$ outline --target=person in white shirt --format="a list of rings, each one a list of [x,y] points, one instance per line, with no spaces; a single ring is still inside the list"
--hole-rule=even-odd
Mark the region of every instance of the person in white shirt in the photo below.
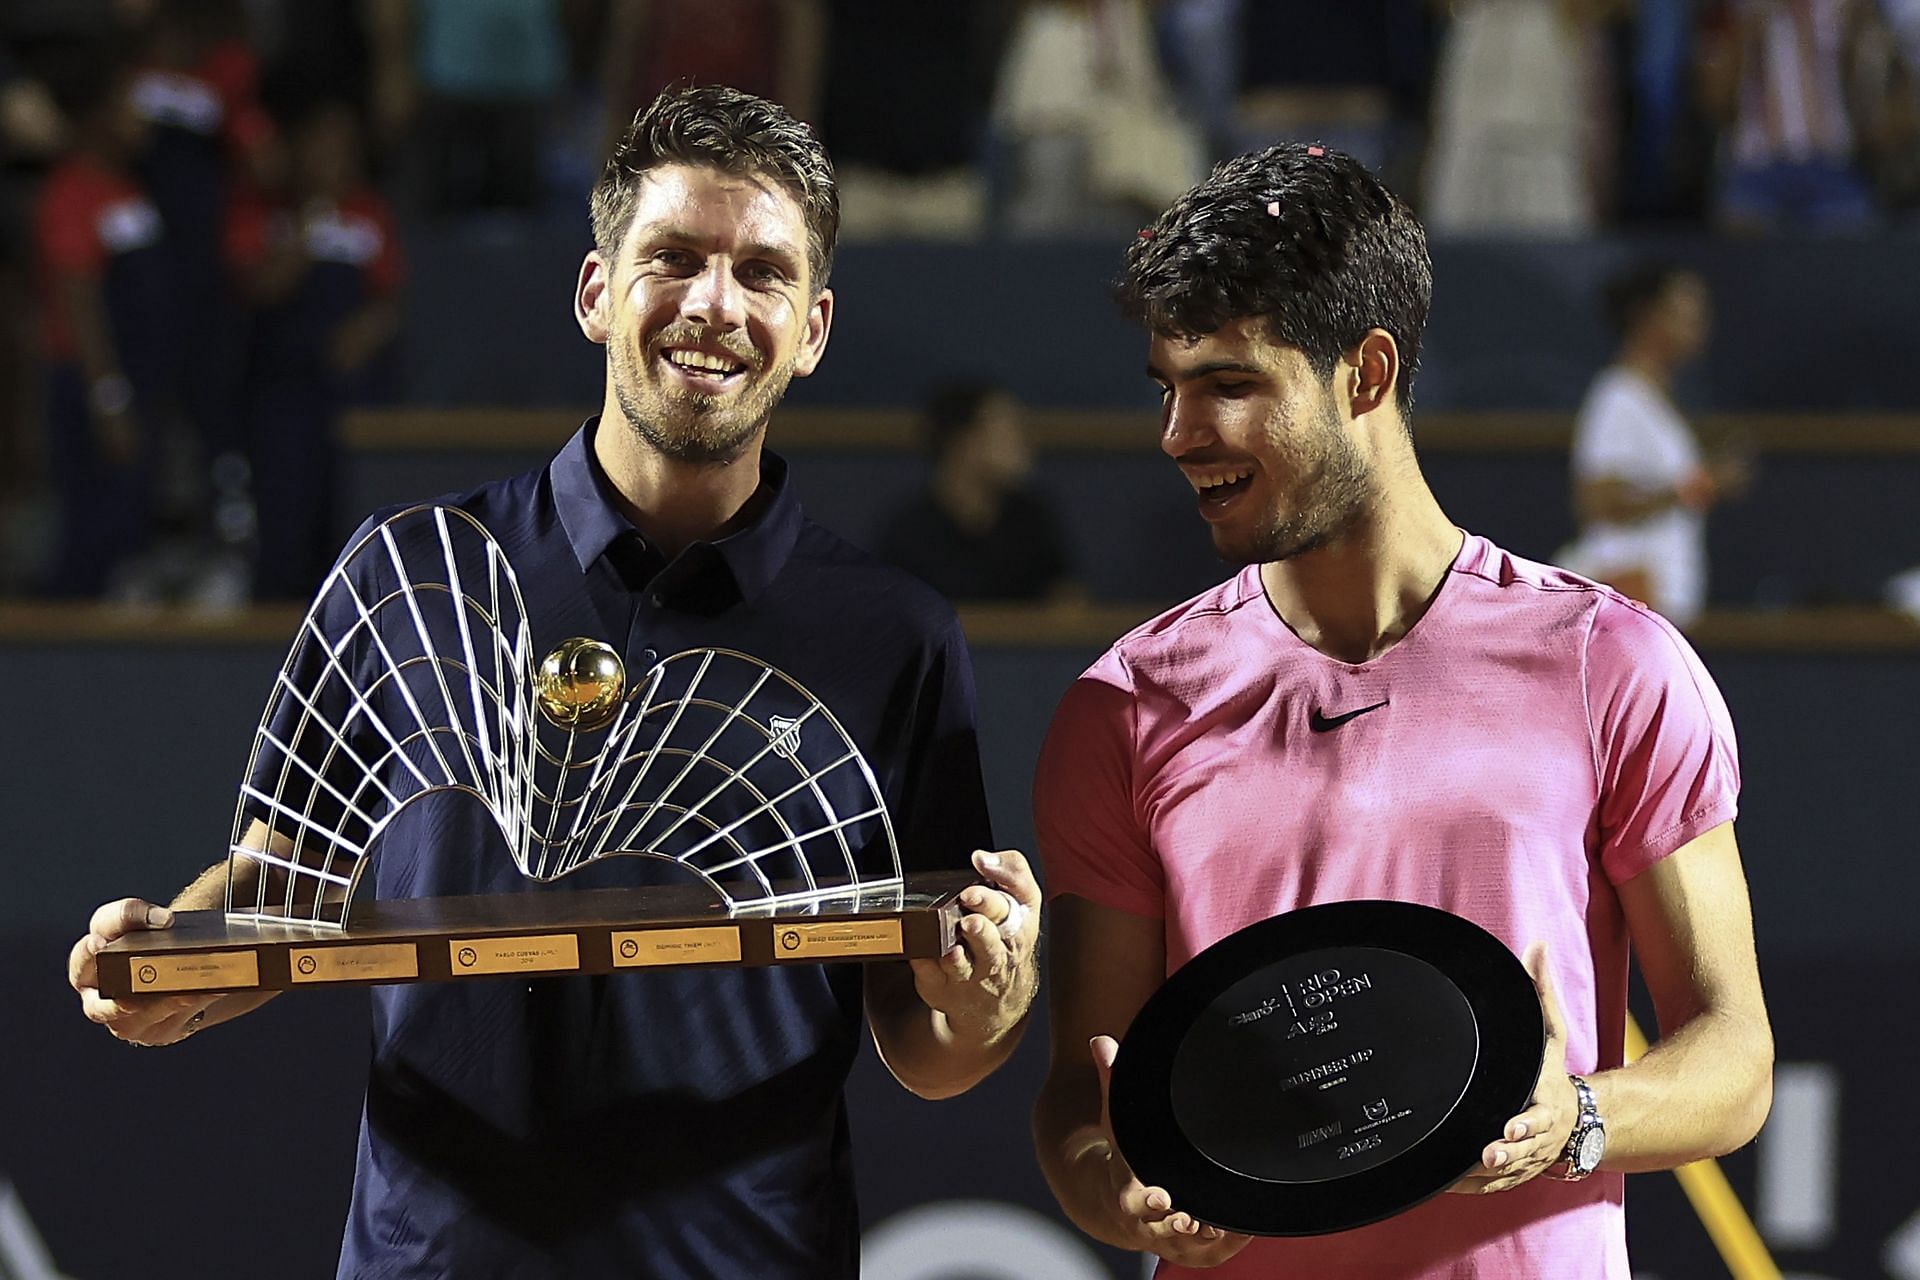
[[[1637,266],[1620,276],[1607,290],[1608,309],[1621,341],[1613,362],[1596,377],[1578,414],[1572,449],[1573,498],[1581,534],[1558,558],[1561,563],[1647,604],[1684,629],[1698,616],[1706,597],[1705,514],[1715,503],[1743,491],[1749,481],[1747,461],[1735,451],[1707,455],[1670,398],[1676,373],[1705,349],[1710,329],[1710,297],[1702,278],[1672,264]]]

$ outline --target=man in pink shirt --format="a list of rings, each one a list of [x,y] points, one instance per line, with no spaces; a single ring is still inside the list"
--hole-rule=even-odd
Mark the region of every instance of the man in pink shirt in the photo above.
[[[1229,162],[1167,210],[1130,249],[1121,302],[1151,333],[1148,373],[1163,389],[1162,446],[1192,484],[1218,551],[1243,568],[1233,579],[1124,636],[1064,697],[1034,783],[1037,829],[1051,903],[1052,1067],[1034,1116],[1041,1164],[1068,1215],[1102,1241],[1159,1254],[1163,1279],[1214,1266],[1222,1276],[1370,1280],[1627,1280],[1622,1176],[1723,1153],[1752,1139],[1770,1106],[1772,1045],[1755,959],[1748,895],[1733,832],[1739,777],[1732,726],[1713,681],[1671,625],[1606,587],[1512,555],[1450,523],[1420,475],[1409,424],[1410,388],[1432,287],[1424,234],[1409,210],[1349,156],[1288,144]],[[1383,897],[1433,905],[1471,919],[1526,956],[1549,1019],[1548,1056],[1529,1106],[1488,1139],[1480,1164],[1448,1194],[1373,1226],[1317,1238],[1252,1240],[1199,1223],[1129,1171],[1105,1121],[1105,1085],[1119,1035],[1167,976],[1208,945],[1250,923],[1313,903]],[[1622,1065],[1629,949],[1653,994],[1663,1036],[1643,1059]]]

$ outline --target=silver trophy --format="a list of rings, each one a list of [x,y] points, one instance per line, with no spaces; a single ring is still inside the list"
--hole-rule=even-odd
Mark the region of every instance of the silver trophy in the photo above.
[[[490,973],[605,972],[648,965],[745,964],[936,955],[952,945],[967,871],[905,878],[891,818],[871,768],[832,711],[790,676],[746,653],[722,649],[685,650],[657,663],[631,688],[619,653],[600,640],[574,636],[538,658],[519,585],[505,551],[471,514],[427,504],[395,514],[363,535],[332,570],[306,615],[260,720],[234,814],[224,911],[178,912],[173,929],[122,938],[99,955],[102,994],[281,988],[306,984],[447,979]],[[527,887],[476,896],[379,898],[364,885],[393,826],[417,807],[446,803],[481,805]],[[614,856],[663,864],[639,886],[569,890],[555,882]]]

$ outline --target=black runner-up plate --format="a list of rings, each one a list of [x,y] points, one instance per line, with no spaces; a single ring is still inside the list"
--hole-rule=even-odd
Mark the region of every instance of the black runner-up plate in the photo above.
[[[1503,943],[1471,922],[1432,907],[1370,899],[1311,906],[1257,923],[1213,944],[1176,972],[1143,1007],[1125,1036],[1111,1079],[1110,1115],[1119,1150],[1143,1183],[1167,1189],[1177,1210],[1230,1231],[1270,1236],[1316,1235],[1345,1230],[1388,1218],[1444,1190],[1477,1165],[1482,1151],[1530,1101],[1542,1064],[1545,1024],[1531,976]]]

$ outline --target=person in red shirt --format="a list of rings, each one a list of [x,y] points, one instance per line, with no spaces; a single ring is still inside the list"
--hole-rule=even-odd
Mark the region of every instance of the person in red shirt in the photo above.
[[[225,287],[221,257],[222,233],[229,201],[240,186],[280,182],[274,125],[260,99],[260,60],[251,43],[246,9],[240,0],[157,0],[140,35],[141,53],[132,78],[132,104],[149,126],[136,166],[166,228],[166,255],[176,280],[175,328],[180,331],[188,372],[184,388],[183,436],[175,450],[204,465],[243,451],[238,397],[244,345],[239,308]],[[185,509],[202,504],[206,480],[192,478],[174,500]]]
[[[179,350],[171,337],[163,220],[132,168],[145,128],[131,103],[128,78],[120,68],[97,67],[54,89],[73,130],[70,152],[52,169],[35,205],[33,227],[42,302],[42,348],[50,478],[62,509],[62,535],[45,584],[50,595],[100,595],[115,565],[146,546],[153,513],[153,481],[160,434],[180,394]]]
[[[403,257],[390,207],[367,180],[359,122],[350,106],[328,101],[308,109],[289,132],[290,185],[281,197],[252,192],[234,202],[226,224],[226,258],[252,311],[243,414],[258,518],[258,549],[252,593],[261,599],[305,599],[326,573],[340,533],[332,526],[338,451],[333,435],[340,412],[374,359],[389,345],[399,325]]]

